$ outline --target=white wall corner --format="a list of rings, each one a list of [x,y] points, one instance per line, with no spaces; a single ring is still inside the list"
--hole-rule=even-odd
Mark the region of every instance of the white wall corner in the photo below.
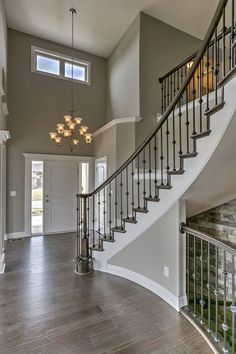
[[[5,270],[5,252],[3,251],[0,255],[0,274],[3,274]]]
[[[137,123],[141,121],[142,119],[142,117],[135,116],[131,116],[131,117],[118,118],[114,119],[93,133],[93,137],[95,137],[99,135],[109,129],[117,125],[118,124],[133,123]]]

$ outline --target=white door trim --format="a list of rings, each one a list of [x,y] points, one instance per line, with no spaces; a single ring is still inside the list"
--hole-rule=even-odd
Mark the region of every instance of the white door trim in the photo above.
[[[80,156],[56,155],[41,154],[23,153],[23,155],[25,158],[25,186],[24,215],[24,233],[20,233],[26,237],[31,236],[31,188],[28,187],[31,186],[31,165],[32,161],[43,161],[44,164],[47,161],[75,161],[78,163],[85,162],[89,163],[89,169],[91,173],[89,173],[89,184],[93,189],[94,185],[94,157]]]

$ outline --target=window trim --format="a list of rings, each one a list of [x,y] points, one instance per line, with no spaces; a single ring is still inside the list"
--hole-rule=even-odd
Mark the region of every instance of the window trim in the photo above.
[[[31,72],[37,74],[51,77],[61,79],[68,81],[72,81],[72,79],[70,78],[65,77],[65,62],[72,63],[72,58],[69,56],[56,52],[46,49],[31,45]],[[60,74],[58,75],[37,70],[37,54],[42,55],[46,57],[59,60],[59,66]],[[73,61],[75,65],[79,65],[85,67],[86,69],[86,81],[81,80],[73,79],[73,82],[80,84],[89,85],[90,87],[91,83],[91,62],[77,58],[74,58]]]

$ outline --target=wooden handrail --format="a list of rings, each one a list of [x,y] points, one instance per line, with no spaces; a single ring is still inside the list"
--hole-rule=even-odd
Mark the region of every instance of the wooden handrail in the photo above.
[[[164,113],[154,129],[147,135],[143,142],[125,162],[105,181],[97,188],[93,192],[86,194],[77,194],[77,197],[86,198],[90,197],[96,194],[104,188],[110,183],[122,172],[126,169],[129,165],[140,153],[148,144],[151,140],[157,133],[166,121],[170,114],[175,108],[175,107],[181,98],[189,84],[203,57],[207,48],[211,42],[212,37],[219,22],[222,16],[222,12],[228,1],[229,0],[220,0],[219,2],[212,20],[206,34],[201,48],[198,52],[194,62],[182,85],[174,98]]]

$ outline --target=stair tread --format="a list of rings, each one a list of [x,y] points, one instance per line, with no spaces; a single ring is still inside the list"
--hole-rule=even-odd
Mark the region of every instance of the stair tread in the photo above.
[[[231,80],[236,74],[236,66],[228,72],[224,77],[223,79],[219,81],[218,86],[219,88],[223,86]]]
[[[196,152],[191,152],[193,153],[188,153],[180,155],[178,156],[181,158],[193,158],[197,156],[199,154]]]
[[[126,231],[123,227],[119,226],[115,227],[114,226],[111,230],[113,231],[111,232],[125,233],[126,233]]]
[[[146,201],[155,202],[159,202],[160,200],[160,198],[156,197],[145,197],[144,200]]]
[[[93,251],[103,252],[104,251],[103,247],[100,246],[100,247],[97,245],[92,246],[94,245],[90,246],[89,248]]]
[[[134,208],[133,210],[136,212],[144,213],[148,213],[148,212],[147,208],[143,208],[139,207],[141,208]]]
[[[170,175],[180,175],[184,174],[185,171],[181,169],[179,170],[171,170],[167,171],[167,174]]]
[[[224,100],[223,102],[220,103],[216,105],[211,109],[205,112],[204,115],[209,116],[213,115],[214,114],[223,108],[225,104]]]
[[[128,218],[123,218],[122,221],[125,222],[135,224],[137,223],[137,220],[136,219],[131,217],[126,217]]]
[[[105,239],[105,237],[101,237],[100,240],[103,242],[109,242],[114,243],[115,241],[113,237],[109,235],[107,235]]]
[[[211,131],[212,130],[207,130],[205,131],[191,136],[192,139],[199,139],[210,135]]]
[[[172,186],[168,184],[164,185],[165,184],[161,185],[163,184],[159,185],[156,185],[155,188],[160,189],[166,190],[170,190],[172,187]]]

